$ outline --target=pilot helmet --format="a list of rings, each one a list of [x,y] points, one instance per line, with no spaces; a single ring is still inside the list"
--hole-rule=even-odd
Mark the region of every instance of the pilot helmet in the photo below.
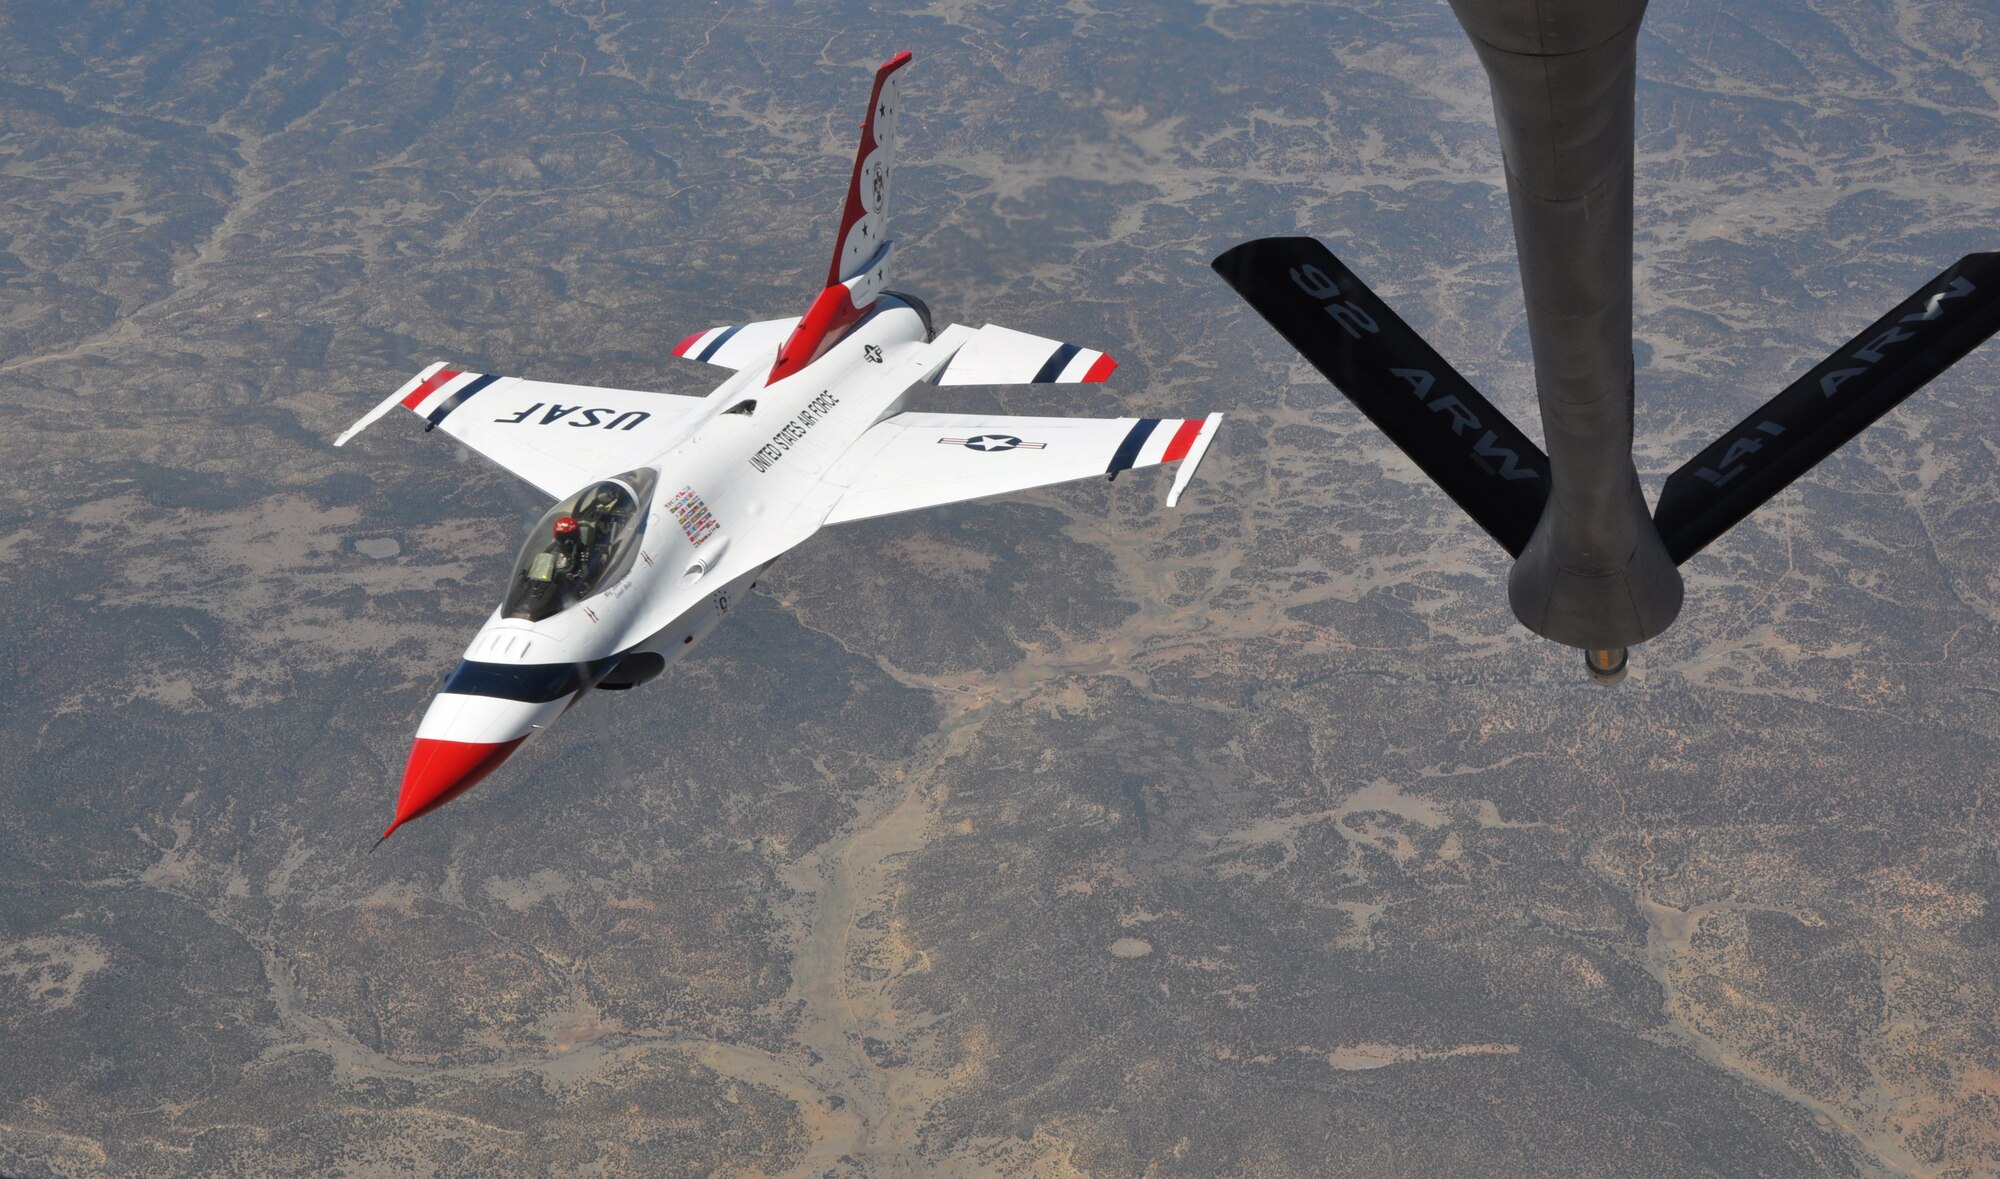
[[[554,534],[559,537],[574,534],[578,527],[578,522],[573,516],[565,515],[559,517],[554,521],[553,528]]]

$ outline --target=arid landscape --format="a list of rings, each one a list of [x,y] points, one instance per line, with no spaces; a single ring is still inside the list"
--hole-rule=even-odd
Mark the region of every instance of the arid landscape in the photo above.
[[[157,3],[0,10],[0,588],[11,607],[0,654],[0,1175],[1455,1176],[2000,1176],[2000,763],[2000,345],[1989,345],[1687,566],[1688,605],[1611,691],[1512,621],[1502,554],[1207,269],[1209,257],[1253,235],[1317,234],[1502,407],[1538,435],[1497,141],[1478,63],[1443,3],[983,4]],[[949,321],[1000,323],[1109,350],[1122,364],[1106,385],[933,390],[920,408],[1230,417],[1179,509],[1156,472],[829,530],[789,557],[691,660],[635,692],[595,696],[474,791],[375,850],[419,716],[492,605],[541,495],[402,414],[337,452],[331,438],[429,362],[552,380],[700,395],[717,375],[669,352],[691,330],[800,312],[820,284],[871,68],[909,48],[891,220],[902,287]],[[1638,451],[1648,493],[1709,440],[1960,255],[2000,245],[2000,13],[1983,0],[1654,1],[1639,48]]]

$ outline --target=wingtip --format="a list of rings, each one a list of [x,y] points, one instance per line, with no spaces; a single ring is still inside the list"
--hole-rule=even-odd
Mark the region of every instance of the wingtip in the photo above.
[[[338,449],[400,405],[415,411],[420,403],[438,387],[461,374],[460,370],[445,370],[445,362],[434,362],[389,395],[335,439],[333,445]]]
[[[1101,353],[1082,378],[1083,383],[1097,383],[1105,381],[1118,366],[1118,361],[1108,353]]]
[[[335,438],[333,446],[337,448],[343,447],[388,412],[388,408],[379,407],[354,423]],[[386,405],[392,408],[396,401],[392,398]]]
[[[1166,504],[1169,508],[1176,507],[1183,493],[1193,478],[1218,430],[1224,414],[1217,412],[1207,415],[1187,454],[1182,459],[1166,499]]]

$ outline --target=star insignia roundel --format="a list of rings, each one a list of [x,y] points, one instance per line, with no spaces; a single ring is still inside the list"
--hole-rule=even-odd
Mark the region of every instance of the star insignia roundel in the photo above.
[[[981,451],[994,452],[1012,450],[1022,445],[1022,439],[1013,436],[994,434],[986,434],[967,439],[964,443],[966,447]]]
[[[999,433],[987,433],[966,437],[939,437],[938,444],[960,446],[980,452],[999,453],[1016,449],[1035,450],[1046,450],[1049,444],[1044,442],[1027,442],[1016,436]]]

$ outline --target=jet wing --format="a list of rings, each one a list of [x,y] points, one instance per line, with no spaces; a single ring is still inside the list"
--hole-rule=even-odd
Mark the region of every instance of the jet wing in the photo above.
[[[752,322],[747,324],[711,328],[688,335],[673,350],[674,355],[735,370],[740,370],[760,361],[774,358],[779,347],[791,336],[801,317]]]
[[[1182,462],[1167,502],[1174,505],[1212,441],[1222,415],[1217,413],[1202,419],[1096,419],[905,413],[884,420],[868,431],[828,473],[827,481],[846,488],[825,523],[842,523],[994,496],[1148,466]]]
[[[566,495],[596,477],[631,469],[663,452],[704,399],[679,395],[589,387],[466,372],[434,363],[335,439],[339,447],[400,405],[427,419],[426,430],[442,429],[492,461],[555,498]]]

